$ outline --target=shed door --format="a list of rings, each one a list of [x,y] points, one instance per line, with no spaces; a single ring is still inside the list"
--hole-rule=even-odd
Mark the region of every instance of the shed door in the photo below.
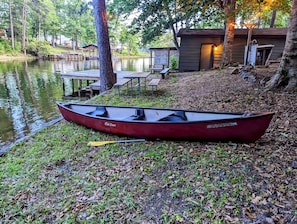
[[[213,68],[213,44],[203,44],[201,45],[200,62],[200,69],[198,70],[208,70],[212,68]]]

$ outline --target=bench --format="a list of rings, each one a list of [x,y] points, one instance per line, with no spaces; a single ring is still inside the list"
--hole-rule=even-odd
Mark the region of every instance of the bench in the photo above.
[[[156,91],[157,89],[157,87],[160,81],[160,79],[153,79],[149,82],[148,86],[151,86],[152,88],[152,97],[154,94],[154,87]]]
[[[91,84],[87,87],[89,90],[91,94],[91,98],[94,94],[94,91],[100,92],[100,81],[97,81]]]
[[[120,87],[125,86],[123,85],[127,84],[127,90],[128,88],[128,83],[131,82],[132,84],[131,79],[125,78],[122,79],[118,80],[117,83],[114,84],[114,88],[115,86],[118,90],[118,94],[120,95]]]
[[[158,72],[164,69],[164,65],[162,64],[156,64],[153,66],[151,66],[150,70],[151,68],[151,73],[154,73],[156,70]]]
[[[171,69],[167,68],[164,68],[164,69],[160,71],[160,73],[162,77],[162,79],[165,79],[165,76],[169,74],[169,70]]]

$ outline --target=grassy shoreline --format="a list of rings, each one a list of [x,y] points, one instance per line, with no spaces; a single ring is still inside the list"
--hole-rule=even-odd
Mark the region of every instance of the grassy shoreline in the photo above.
[[[4,54],[0,54],[0,62],[4,62],[18,60],[18,61],[29,60],[33,60],[37,58],[31,55],[18,54],[16,55]]]
[[[140,96],[123,91],[121,97],[113,90],[90,101],[99,104],[196,109],[242,111],[247,109],[258,110],[272,110],[277,112],[272,124],[265,135],[257,143],[246,144],[176,141],[147,141],[142,143],[114,144],[98,148],[86,146],[88,141],[127,139],[126,138],[92,131],[64,120],[43,130],[12,148],[5,156],[0,158],[0,178],[1,182],[0,193],[0,216],[3,223],[33,223],[251,223],[255,222],[286,223],[295,222],[297,214],[296,201],[296,162],[297,147],[294,136],[296,129],[293,103],[297,94],[269,93],[259,92],[260,87],[246,82],[239,77],[230,75],[228,69],[203,73],[171,74],[169,78],[161,82],[156,97],[152,97],[149,88]],[[284,126],[291,116],[293,120],[288,121],[292,126]]]
[[[37,59],[39,58],[28,54],[27,55],[21,54],[23,53],[19,53],[17,54],[0,54],[0,62],[12,61],[16,60],[20,61],[25,60],[32,60]],[[70,51],[74,51],[70,48],[66,47],[62,47],[58,46],[60,47],[51,47],[51,54],[58,54],[65,53]],[[136,56],[130,55],[124,55],[116,53],[115,54],[114,52],[113,57],[122,58],[133,58],[146,57],[150,57],[149,53],[141,53],[141,54]],[[82,52],[79,50],[77,50],[77,52]]]

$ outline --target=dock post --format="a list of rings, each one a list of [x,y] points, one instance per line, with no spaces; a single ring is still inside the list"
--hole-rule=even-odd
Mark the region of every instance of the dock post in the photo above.
[[[63,92],[63,96],[65,96],[65,85],[64,78],[62,78],[62,84]]]
[[[78,95],[80,98],[81,94],[81,88],[82,90],[81,85],[81,81],[79,78],[78,83]]]

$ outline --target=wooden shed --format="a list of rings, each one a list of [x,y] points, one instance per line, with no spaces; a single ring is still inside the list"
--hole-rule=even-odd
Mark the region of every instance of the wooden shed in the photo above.
[[[98,59],[98,49],[97,45],[93,44],[88,44],[90,45],[83,46],[82,49],[86,57],[86,60],[93,59]]]
[[[223,53],[224,33],[225,33],[224,29],[181,29],[177,36],[181,38],[179,61],[179,71],[194,71],[205,70],[215,68],[220,66]],[[276,59],[281,57],[284,48],[287,32],[287,28],[269,28],[261,29],[255,28],[253,31],[251,40],[256,40],[259,46],[264,45],[274,45],[269,59]],[[248,29],[235,29],[233,48],[233,62],[244,63],[244,58],[245,46],[247,42]]]

